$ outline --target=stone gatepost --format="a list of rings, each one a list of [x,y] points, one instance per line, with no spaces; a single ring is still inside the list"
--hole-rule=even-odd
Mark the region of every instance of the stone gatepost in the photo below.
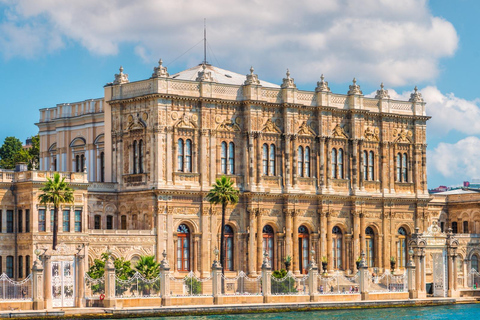
[[[264,259],[261,268],[262,293],[263,297],[263,302],[266,303],[270,303],[271,301],[271,278],[272,274],[271,267],[268,256],[267,252],[265,251],[264,255]]]
[[[37,254],[37,258],[34,262],[32,269],[32,286],[33,308],[35,310],[41,310],[45,308],[44,297],[44,278],[43,274],[44,270],[42,262],[39,260],[39,256]]]
[[[44,254],[43,253],[42,258],[44,269],[44,305],[45,309],[51,309],[52,307],[52,273],[51,260],[51,256]]]
[[[78,278],[77,287],[77,292],[75,306],[78,307],[85,307],[85,274],[84,259],[84,255],[79,254],[78,253],[76,257],[77,275],[77,280]]]
[[[416,267],[414,262],[412,258],[413,253],[414,252],[410,253],[410,257],[409,261],[407,265],[407,284],[408,288],[409,296],[410,299],[414,299],[418,298],[418,293],[416,289],[416,280],[415,271]]]
[[[116,301],[115,286],[116,282],[115,273],[115,268],[111,256],[109,256],[106,262],[105,269],[105,292],[104,307],[109,308],[117,307],[116,306]]]
[[[214,304],[219,304],[219,298],[222,294],[222,267],[219,261],[215,260],[214,261],[212,267],[212,291],[214,299]]]
[[[369,284],[369,273],[365,258],[365,254],[362,250],[361,256],[361,260],[359,266],[360,291],[361,295],[361,300],[368,300],[369,298],[369,294],[368,290]]]
[[[167,257],[166,251],[164,250],[162,254],[163,255],[163,259],[160,264],[160,288],[161,300],[162,306],[169,306],[171,305],[170,282],[170,268],[169,263],[166,257]]]
[[[457,265],[456,261],[457,257],[457,251],[459,243],[455,237],[450,227],[448,230],[446,243],[447,245],[448,269],[448,297],[459,297],[458,284],[458,280]]]
[[[316,263],[314,258],[315,256],[315,251],[311,249],[311,260],[308,266],[308,285],[309,289],[310,301],[317,301],[318,299],[318,290],[317,292],[318,284],[318,267]]]

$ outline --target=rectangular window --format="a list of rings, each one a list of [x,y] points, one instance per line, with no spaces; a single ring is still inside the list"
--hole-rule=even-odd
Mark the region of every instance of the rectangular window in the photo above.
[[[70,211],[68,210],[64,210],[63,213],[63,232],[70,232]]]
[[[109,215],[105,218],[107,218],[106,223],[106,229],[110,230],[113,229],[113,216]]]
[[[81,232],[82,222],[81,224],[82,212],[81,210],[75,210],[75,232]]]
[[[94,218],[94,229],[101,229],[101,216],[99,215],[95,215]]]
[[[13,256],[7,256],[6,263],[6,271],[7,275],[9,278],[13,278],[14,276],[14,263]]]
[[[18,233],[22,233],[23,231],[23,210],[17,210],[18,214],[17,227]]]
[[[463,233],[469,233],[468,228],[468,221],[464,221],[463,224]]]
[[[13,233],[14,231],[13,213],[13,210],[7,210],[7,233]],[[13,269],[13,266],[12,267]]]
[[[25,271],[25,275],[27,276],[31,273],[30,266],[30,257],[28,254],[25,258],[25,266],[26,264]]]
[[[28,233],[30,232],[30,211],[31,210],[27,209],[25,211],[25,232]]]
[[[40,232],[44,232],[46,231],[45,226],[46,217],[45,213],[45,209],[39,209],[38,231]]]
[[[23,277],[23,256],[18,256],[18,276],[21,280]]]

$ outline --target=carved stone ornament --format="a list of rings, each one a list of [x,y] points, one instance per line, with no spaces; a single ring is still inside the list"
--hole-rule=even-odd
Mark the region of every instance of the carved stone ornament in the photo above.
[[[375,127],[367,127],[364,133],[365,140],[369,141],[373,141],[378,142],[379,140],[379,129]]]
[[[412,141],[412,132],[406,129],[402,129],[404,128],[398,130],[396,129],[393,130],[393,134],[394,142],[398,142],[411,143]]]
[[[422,95],[418,90],[417,86],[415,86],[414,91],[415,92],[411,94],[409,101],[412,102],[424,102]]]
[[[312,129],[307,123],[308,122],[304,121],[299,128],[299,129],[297,133],[299,135],[315,135],[315,133]]]
[[[241,131],[240,127],[234,122],[230,120],[226,120],[219,124],[216,130],[221,131],[236,132]]]
[[[290,73],[288,68],[286,74],[287,77],[285,78],[283,78],[283,82],[281,86],[281,88],[296,88],[296,86],[294,82],[294,79],[290,77]]]
[[[246,85],[260,85],[260,81],[258,79],[258,75],[254,74],[254,70],[253,65],[250,69],[250,74],[246,75],[246,81],[243,83]]]
[[[281,131],[273,121],[269,118],[266,122],[262,130],[263,132],[280,133],[281,133]]]
[[[211,73],[210,71],[206,71],[206,66],[204,63],[202,66],[202,71],[199,71],[197,76],[196,81],[203,82],[213,82],[213,78]]]
[[[388,92],[389,91],[384,89],[384,86],[383,81],[380,86],[381,88],[381,89],[376,91],[376,95],[375,98],[378,99],[390,99],[390,97]]]
[[[337,124],[332,131],[332,136],[338,138],[343,138],[348,139],[348,137],[343,128],[338,124]]]
[[[353,80],[353,84],[349,86],[349,87],[348,95],[361,95],[364,93],[360,90],[360,86],[356,84],[357,82],[355,77]]]
[[[169,77],[169,73],[167,71],[167,67],[165,67],[161,64],[163,63],[162,59],[160,59],[157,67],[154,67],[154,71],[152,75],[152,78],[165,78]]]
[[[174,127],[179,128],[196,128],[196,125],[185,113],[181,118],[174,126]]]
[[[120,72],[119,74],[115,74],[115,79],[113,83],[115,85],[127,83],[129,82],[128,78],[128,74],[124,74],[123,71],[123,66],[120,66],[119,70]]]
[[[325,79],[325,78],[323,74],[321,76],[321,81],[317,82],[317,86],[315,90],[317,92],[330,92],[330,88],[328,86],[328,82],[323,80]]]

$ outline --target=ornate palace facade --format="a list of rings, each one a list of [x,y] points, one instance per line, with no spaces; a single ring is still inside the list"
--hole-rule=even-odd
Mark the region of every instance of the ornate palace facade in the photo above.
[[[171,75],[160,62],[149,79],[130,83],[122,67],[114,82],[106,85],[104,98],[40,109],[41,171],[84,172],[88,180],[83,191],[84,203],[65,207],[69,221],[73,221],[78,210],[84,223],[80,234],[73,228],[61,231],[59,240],[72,247],[84,244],[89,264],[110,246],[113,255],[133,260],[144,254],[155,254],[158,260],[165,249],[176,277],[191,270],[204,277],[209,274],[215,248],[219,246],[220,208],[210,205],[204,197],[218,177],[226,175],[233,179],[241,194],[239,203],[228,208],[226,233],[227,257],[223,263],[228,271],[258,274],[262,262],[262,253],[267,251],[275,269],[283,268],[284,259],[291,255],[293,273],[304,273],[313,248],[317,262],[326,257],[329,270],[356,272],[356,260],[364,250],[370,268],[389,269],[391,256],[397,260],[397,268],[405,268],[408,242],[415,228],[424,231],[440,213],[438,207],[429,207],[426,170],[426,124],[425,103],[416,88],[409,101],[392,100],[382,85],[374,98],[365,97],[355,79],[346,94],[333,94],[322,76],[314,91],[299,91],[288,71],[280,86],[259,80],[253,69],[245,76],[205,64]],[[51,234],[34,226],[30,252],[36,245],[47,246],[51,241]],[[38,212],[45,212],[49,222],[49,209],[39,206],[35,189],[31,193],[31,224],[36,225]]]

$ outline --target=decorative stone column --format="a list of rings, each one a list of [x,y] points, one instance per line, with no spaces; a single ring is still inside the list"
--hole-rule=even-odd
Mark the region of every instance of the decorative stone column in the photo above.
[[[263,303],[267,303],[271,302],[271,278],[272,274],[271,267],[267,251],[263,254],[264,258],[261,270],[262,291],[263,299]]]
[[[426,273],[425,251],[425,248],[420,248],[420,264],[421,268],[420,279],[420,288],[418,289],[419,297],[420,298],[426,298],[426,287],[425,283]]]
[[[326,247],[327,261],[328,262],[327,266],[327,270],[330,272],[334,271],[333,270],[333,266],[332,245],[332,223],[331,214],[329,211],[326,213],[327,219],[327,239],[326,243],[327,243]]]
[[[78,280],[77,285],[77,292],[75,304],[76,307],[85,307],[85,295],[84,291],[85,287],[85,268],[84,257],[86,256],[78,254],[76,257],[77,277]]]
[[[360,223],[359,212],[357,211],[352,211],[353,221],[353,248],[354,268],[353,266],[351,270],[356,269],[356,262],[360,255],[360,232],[359,234],[360,227]],[[357,271],[359,270],[353,270],[355,271],[353,272]]]
[[[248,239],[248,272],[252,277],[256,277],[255,257],[256,253],[255,246],[255,214],[254,209],[249,209],[249,226],[247,227]]]
[[[299,268],[300,264],[298,240],[298,235],[299,237],[298,230],[299,226],[298,219],[299,211],[300,210],[296,209],[293,214],[293,244],[293,270],[295,275],[300,275],[300,271]],[[295,202],[298,199],[294,199]]]
[[[315,261],[315,252],[316,251],[312,250],[310,251],[311,255],[311,259],[309,264],[307,268],[308,268],[308,284],[310,299],[311,303],[318,300],[318,267]]]
[[[286,256],[292,256],[292,225],[291,210],[287,209],[284,209],[285,217],[285,238]]]
[[[256,242],[257,248],[257,270],[261,268],[262,264],[262,260],[263,242],[263,235],[262,218],[261,209],[258,209],[256,213],[257,217],[257,244]]]
[[[106,262],[105,269],[105,292],[104,307],[109,308],[111,308],[116,307],[115,284],[115,268],[111,257],[110,254]]]
[[[163,259],[160,264],[160,288],[161,300],[162,306],[170,306],[171,304],[170,285],[170,268],[169,263],[167,259],[167,254],[165,250],[164,250],[162,254],[163,255]]]
[[[361,300],[368,300],[369,298],[369,294],[368,290],[369,284],[369,279],[368,274],[369,276],[368,267],[365,258],[365,254],[362,250],[361,257],[359,268],[360,290],[361,296]]]
[[[51,309],[52,307],[52,273],[51,260],[51,256],[43,254],[42,257],[44,268],[44,281],[45,279],[44,286],[44,305],[45,309]]]
[[[407,281],[409,296],[410,299],[415,299],[419,296],[418,295],[416,288],[416,278],[415,271],[416,267],[414,261],[412,260],[413,250],[411,250],[410,257],[409,261],[407,265]]]
[[[222,267],[220,263],[217,259],[217,256],[212,265],[212,289],[214,304],[219,304],[219,298],[221,297],[222,293]],[[218,251],[217,248],[216,251]]]
[[[33,310],[39,310],[44,309],[45,304],[44,301],[44,278],[43,274],[44,270],[43,265],[41,260],[39,260],[39,256],[37,254],[37,259],[34,261],[32,269],[32,276]]]

